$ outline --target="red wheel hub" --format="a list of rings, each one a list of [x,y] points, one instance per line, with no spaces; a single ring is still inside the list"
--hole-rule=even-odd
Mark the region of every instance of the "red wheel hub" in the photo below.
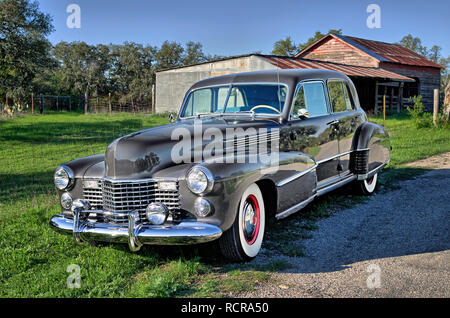
[[[257,238],[259,233],[260,223],[260,210],[258,202],[255,196],[251,194],[247,198],[244,204],[242,219],[243,225],[243,232],[246,242],[250,245],[254,244]]]

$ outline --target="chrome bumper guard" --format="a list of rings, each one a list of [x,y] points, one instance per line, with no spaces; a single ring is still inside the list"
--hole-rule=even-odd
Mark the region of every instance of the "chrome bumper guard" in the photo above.
[[[144,244],[151,245],[185,245],[208,242],[219,238],[222,234],[222,230],[218,227],[207,223],[191,222],[182,222],[178,224],[168,225],[145,225],[139,222],[139,213],[135,211],[128,213],[128,227],[111,224],[94,222],[87,220],[82,220],[81,215],[94,212],[92,210],[86,211],[81,211],[77,209],[74,213],[73,220],[66,218],[62,215],[56,215],[51,218],[50,223],[51,227],[59,233],[68,234],[73,234],[74,238],[79,242],[86,241],[97,241],[119,243],[127,243],[132,251],[138,251]]]

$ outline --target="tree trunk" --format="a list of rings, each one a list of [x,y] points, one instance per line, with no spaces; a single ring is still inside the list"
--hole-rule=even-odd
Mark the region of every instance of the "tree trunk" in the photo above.
[[[450,116],[450,82],[446,87],[445,91],[444,106],[443,111],[447,118],[448,120]]]
[[[88,113],[88,93],[86,90],[85,95],[84,102],[85,106],[84,104],[85,115],[89,114]]]

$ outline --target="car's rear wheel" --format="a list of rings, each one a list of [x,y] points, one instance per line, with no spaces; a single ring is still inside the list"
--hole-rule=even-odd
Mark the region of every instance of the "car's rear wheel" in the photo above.
[[[258,185],[252,183],[244,192],[241,198],[236,217],[232,227],[225,232],[219,240],[222,253],[226,258],[232,261],[248,261],[254,258],[260,251],[263,239],[265,227],[265,209],[263,197]]]
[[[377,174],[376,174],[372,176],[371,177],[364,180],[360,180],[356,182],[355,186],[358,193],[358,194],[367,195],[371,195],[375,190],[377,183]]]

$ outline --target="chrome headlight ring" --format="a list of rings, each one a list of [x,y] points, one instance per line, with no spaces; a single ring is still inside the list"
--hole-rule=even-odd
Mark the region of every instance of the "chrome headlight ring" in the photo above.
[[[186,176],[186,180],[189,190],[195,194],[201,195],[202,194],[206,194],[212,191],[214,184],[214,178],[211,172],[206,168],[202,166],[195,166],[188,171]]]
[[[57,189],[62,190],[69,190],[73,187],[75,178],[74,179],[74,174],[72,170],[68,167],[64,165],[58,167],[55,172],[54,175],[54,183]]]

